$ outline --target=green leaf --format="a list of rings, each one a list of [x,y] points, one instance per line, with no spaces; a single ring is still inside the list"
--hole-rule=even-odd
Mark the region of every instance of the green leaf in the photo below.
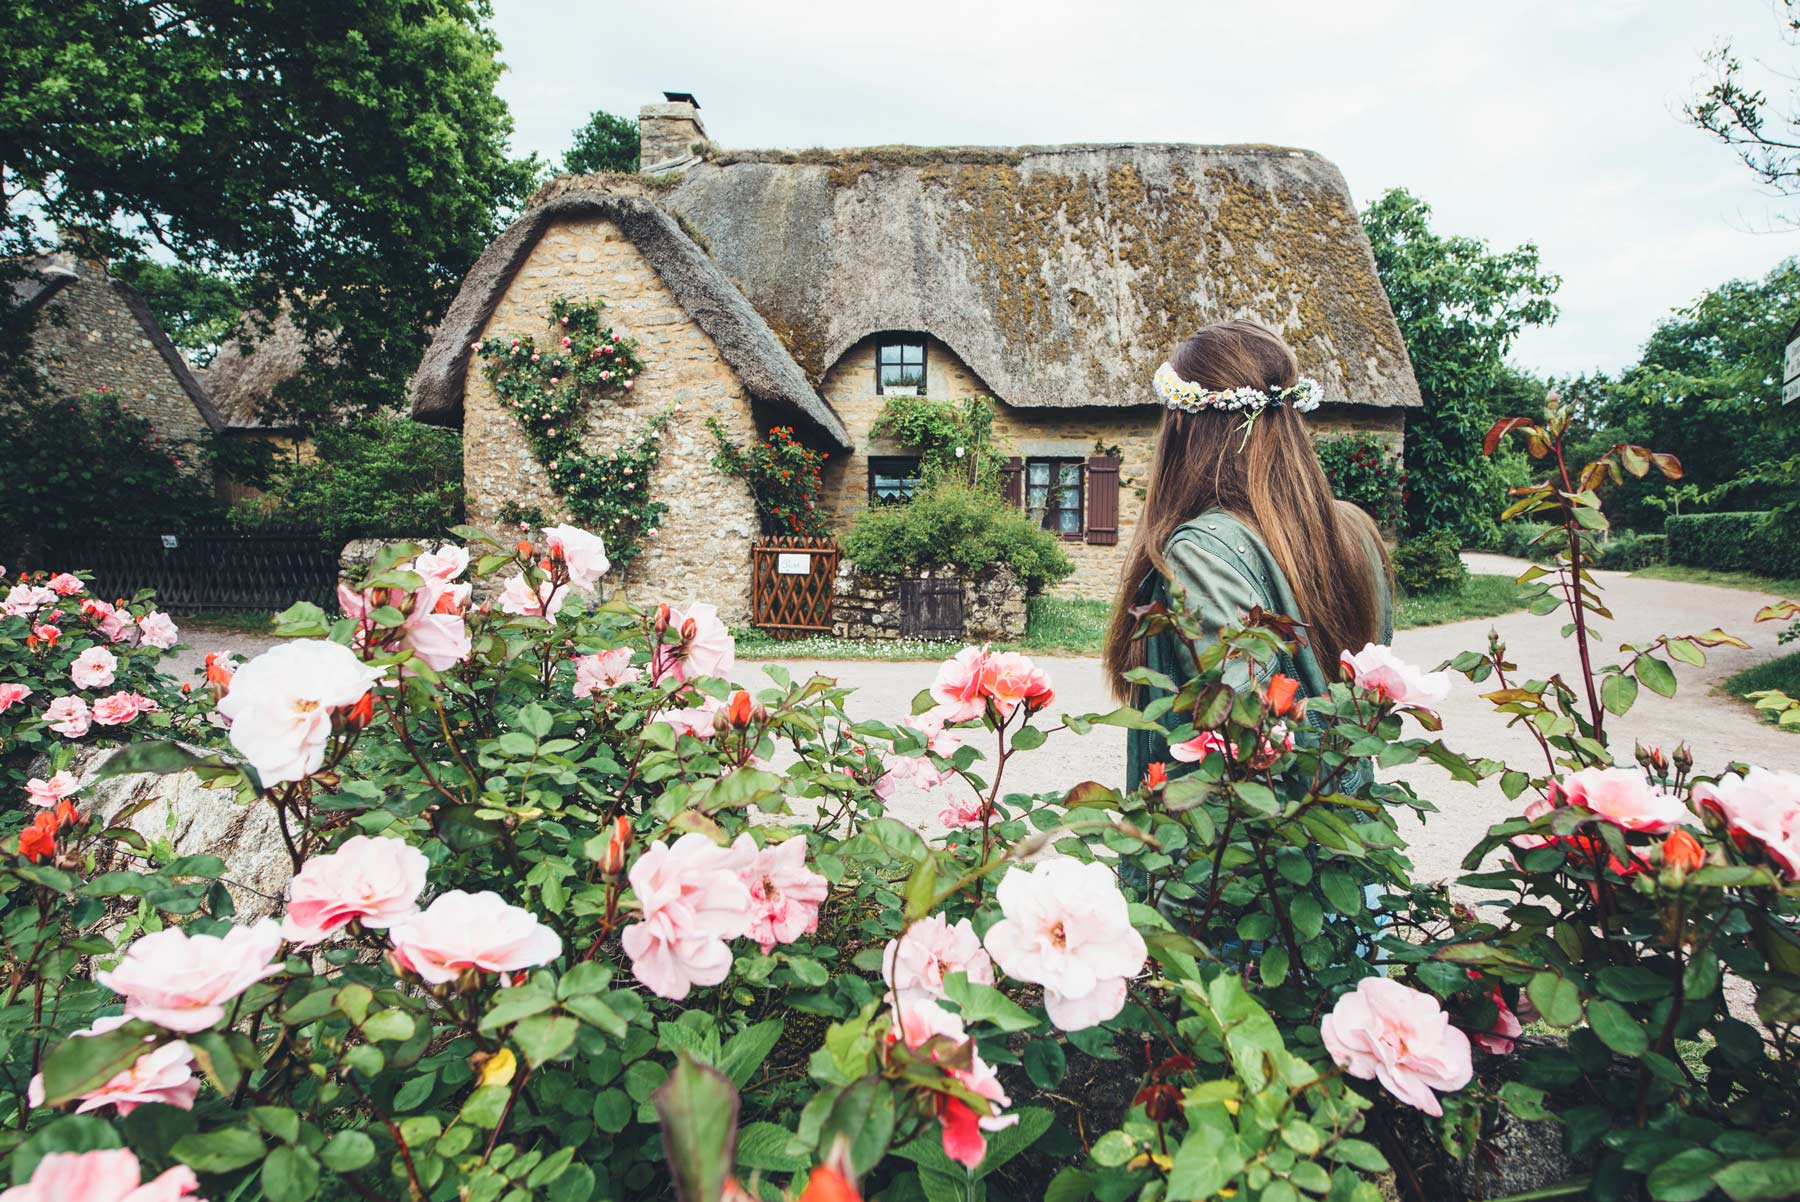
[[[1059,1041],[1050,1035],[1032,1040],[1026,1047],[1021,1057],[1028,1077],[1039,1089],[1048,1090],[1056,1088],[1061,1082],[1066,1071],[1066,1056]]]
[[[1587,1017],[1589,1025],[1602,1042],[1619,1054],[1634,1058],[1640,1056],[1648,1049],[1649,1041],[1643,1024],[1636,1020],[1625,1007],[1610,999],[1596,998],[1587,1003]]]
[[[966,1023],[985,1022],[991,1023],[1004,1031],[1018,1031],[1037,1027],[1038,1021],[995,987],[969,981],[965,973],[950,973],[944,980],[945,997],[957,1005]]]
[[[841,1090],[824,1116],[819,1130],[818,1141],[821,1152],[827,1152],[842,1139],[854,1172],[859,1175],[872,1171],[888,1153],[897,1120],[897,1109],[892,1087],[878,1076],[871,1074],[851,1082]]]
[[[1697,1202],[1710,1196],[1714,1192],[1713,1172],[1724,1160],[1716,1153],[1703,1148],[1687,1148],[1657,1165],[1649,1174],[1646,1182],[1653,1202]]]
[[[1286,947],[1278,943],[1265,948],[1259,967],[1259,974],[1263,984],[1270,988],[1278,988],[1286,978],[1290,967],[1290,957]]]
[[[537,1015],[520,1021],[512,1030],[511,1037],[534,1068],[563,1055],[573,1044],[580,1031],[580,1023],[575,1018],[565,1015]]]
[[[261,1181],[263,1195],[267,1202],[307,1202],[315,1196],[319,1185],[319,1166],[310,1153],[303,1148],[285,1145],[277,1148],[269,1154],[262,1168]]]
[[[1734,1202],[1780,1202],[1800,1195],[1800,1159],[1786,1158],[1755,1161],[1742,1161],[1728,1165],[1714,1174],[1713,1181]]]
[[[374,1013],[365,1020],[360,1029],[366,1038],[375,1042],[405,1042],[415,1034],[416,1022],[412,1014],[402,1009],[391,1008]]]
[[[684,1053],[667,1079],[651,1096],[661,1127],[665,1157],[679,1202],[717,1202],[734,1167],[739,1100],[736,1089],[722,1073],[702,1065]]]
[[[44,1106],[54,1107],[93,1091],[127,1069],[157,1045],[147,1038],[155,1032],[149,1023],[132,1021],[118,1028],[97,1035],[66,1039],[50,1053],[43,1063]]]
[[[935,901],[938,875],[936,857],[928,855],[915,866],[906,881],[904,891],[905,906],[903,917],[909,923],[924,918],[931,910]]]
[[[337,1131],[320,1151],[319,1158],[325,1166],[335,1172],[343,1173],[354,1172],[366,1167],[375,1160],[376,1150],[373,1140],[363,1131],[351,1129]]]
[[[1092,1196],[1093,1176],[1072,1166],[1066,1166],[1057,1172],[1047,1186],[1043,1198],[1043,1202],[1084,1202]]]
[[[1554,1027],[1572,1027],[1581,1021],[1582,1014],[1581,993],[1575,983],[1550,971],[1544,971],[1533,976],[1527,985],[1527,994],[1545,1022]]]
[[[178,1140],[171,1150],[172,1156],[201,1173],[213,1174],[230,1172],[261,1160],[266,1152],[263,1138],[248,1127],[238,1126],[187,1135]]]
[[[742,1166],[768,1171],[794,1173],[805,1171],[810,1165],[811,1158],[803,1153],[793,1151],[789,1148],[795,1141],[794,1133],[776,1123],[763,1121],[747,1124],[738,1134],[737,1163]]]
[[[596,1125],[600,1130],[614,1134],[623,1131],[630,1122],[635,1107],[630,1097],[622,1089],[605,1089],[596,1095],[593,1107],[593,1117]]]
[[[1349,873],[1335,869],[1326,869],[1320,875],[1319,881],[1320,889],[1337,914],[1349,916],[1359,913],[1363,907],[1363,890]]]
[[[1046,737],[1043,731],[1038,727],[1025,726],[1013,733],[1011,740],[1011,749],[1017,751],[1031,750],[1042,746]]]
[[[771,1018],[743,1030],[724,1043],[719,1056],[717,1066],[735,1086],[742,1088],[748,1083],[779,1040],[786,1026],[782,1019]]]
[[[1605,676],[1601,689],[1601,700],[1605,709],[1616,716],[1623,716],[1630,710],[1636,699],[1638,691],[1638,681],[1632,677],[1622,674]]]
[[[1667,664],[1646,654],[1638,656],[1634,669],[1639,680],[1647,688],[1664,697],[1673,697],[1677,690],[1677,682],[1674,672]]]

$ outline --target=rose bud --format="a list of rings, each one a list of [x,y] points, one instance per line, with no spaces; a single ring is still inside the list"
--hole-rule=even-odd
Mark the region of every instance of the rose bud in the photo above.
[[[615,880],[623,874],[626,868],[627,852],[631,843],[633,831],[630,819],[619,815],[611,824],[608,842],[599,864],[602,875],[610,881]]]
[[[534,553],[534,549],[531,543],[526,540],[519,540],[516,545],[516,550],[519,556],[523,559],[530,559]]]
[[[1691,771],[1694,762],[1691,751],[1684,741],[1677,748],[1673,757],[1673,763],[1678,772],[1684,775]]]
[[[1684,829],[1677,828],[1667,836],[1662,845],[1663,866],[1681,875],[1698,870],[1705,865],[1707,856],[1704,848],[1693,835]]]
[[[1269,708],[1278,716],[1286,716],[1293,710],[1295,697],[1299,687],[1299,681],[1283,674],[1277,673],[1271,677],[1265,693],[1265,701]]]
[[[747,727],[752,721],[754,706],[753,700],[747,691],[739,690],[733,694],[728,703],[725,711],[727,719],[731,726],[739,728]]]
[[[666,630],[669,624],[671,613],[670,606],[666,603],[662,603],[657,606],[653,624],[654,631],[660,637]]]
[[[1149,764],[1144,772],[1143,787],[1150,791],[1160,790],[1167,782],[1168,778],[1165,762],[1157,761]]]
[[[345,710],[344,725],[351,730],[360,730],[366,727],[373,718],[374,697],[372,692],[364,694],[358,701]]]

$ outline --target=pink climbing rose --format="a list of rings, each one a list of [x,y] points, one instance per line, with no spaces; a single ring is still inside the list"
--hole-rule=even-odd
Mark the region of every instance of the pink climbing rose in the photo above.
[[[82,1113],[112,1106],[119,1117],[128,1115],[141,1104],[156,1103],[191,1111],[199,1088],[199,1079],[194,1073],[195,1058],[192,1049],[183,1041],[177,1040],[165,1043],[142,1055],[129,1066],[92,1091],[82,1095],[75,1112]],[[99,1018],[88,1029],[73,1033],[76,1038],[89,1037],[111,1031],[131,1021],[126,1015]],[[42,1106],[45,1098],[42,1074],[33,1077],[28,1088],[28,1100],[32,1106]],[[155,1043],[155,1037],[150,1035],[145,1042]]]
[[[578,656],[574,659],[576,674],[573,690],[575,698],[593,697],[619,686],[636,682],[641,677],[638,669],[632,666],[632,652],[630,648],[622,647],[595,654]]]
[[[338,929],[358,920],[367,928],[383,929],[418,912],[417,899],[426,886],[429,862],[421,851],[399,839],[356,835],[346,840],[333,852],[308,858],[290,883],[288,908],[283,922],[283,938],[302,948],[322,941]]]
[[[778,944],[786,945],[817,929],[819,909],[829,892],[829,880],[805,866],[806,838],[796,836],[760,850],[748,833],[740,835],[732,846],[732,853],[744,861],[737,873],[750,894],[750,922],[747,936],[756,941],[765,956]]]
[[[610,566],[602,537],[566,524],[544,529],[547,549],[552,559],[562,562],[568,574],[570,586],[585,592],[591,591]]]
[[[357,705],[385,671],[365,664],[347,646],[322,640],[298,640],[276,646],[238,668],[216,710],[231,722],[229,737],[233,746],[253,765],[265,786],[304,779],[322,767],[333,732],[333,712]]]
[[[550,963],[562,954],[562,939],[527,910],[511,905],[494,892],[470,893],[455,889],[440,895],[425,910],[394,920],[388,930],[397,963],[430,985],[451,983],[469,969],[505,974]]]
[[[205,1201],[193,1196],[199,1187],[194,1170],[184,1165],[174,1166],[148,1182],[141,1182],[141,1172],[136,1155],[128,1149],[120,1148],[77,1153],[57,1152],[45,1155],[36,1166],[28,1183],[0,1192],[0,1202],[174,1202],[185,1198],[195,1202]]]
[[[1565,776],[1551,784],[1549,797],[1552,805],[1568,805],[1583,808],[1626,830],[1663,835],[1690,814],[1678,796],[1648,782],[1643,772],[1635,768],[1588,768]]]
[[[900,999],[922,996],[935,999],[944,997],[944,978],[960,971],[972,982],[991,985],[994,981],[993,963],[967,917],[952,925],[943,914],[934,914],[914,923],[885,946],[883,958],[882,974],[890,989]]]
[[[70,695],[52,699],[44,714],[44,720],[48,728],[68,738],[78,738],[86,734],[90,728],[91,714],[87,703],[81,697]]]
[[[72,663],[69,670],[72,682],[79,688],[106,688],[114,682],[118,662],[115,656],[105,648],[96,646],[83,651]]]
[[[1467,1035],[1453,1025],[1436,998],[1386,977],[1365,977],[1354,990],[1343,994],[1321,1024],[1322,1041],[1335,1062],[1353,1077],[1376,1081],[1399,1100],[1434,1117],[1443,1114],[1437,1093],[1455,1092],[1468,1084],[1473,1074],[1471,1048]]]
[[[67,770],[58,770],[47,781],[37,777],[29,778],[25,786],[30,804],[47,809],[53,808],[61,801],[76,792],[79,787],[78,779]]]
[[[1449,696],[1453,680],[1448,672],[1427,672],[1400,659],[1389,647],[1370,642],[1357,652],[1346,650],[1341,654],[1340,664],[1358,689],[1374,693],[1393,705],[1428,707],[1439,704]]]
[[[216,1026],[225,1016],[225,1006],[256,982],[282,972],[281,962],[274,959],[282,942],[280,927],[269,918],[249,927],[233,927],[223,936],[192,934],[174,926],[137,938],[115,969],[95,973],[96,981],[124,997],[124,1014],[181,1033],[196,1033]]]
[[[1001,1113],[1011,1102],[992,1067],[985,1063],[973,1046],[960,1018],[927,998],[902,999],[894,1007],[889,1040],[913,1049],[927,1048],[930,1058],[939,1064],[948,1077],[987,1102],[987,1113],[978,1115],[965,1101],[947,1094],[934,1094],[944,1153],[952,1159],[972,1170],[985,1158],[987,1132],[1000,1131],[1018,1122],[1018,1116]],[[968,1068],[951,1067],[951,1062],[960,1061],[966,1045]]]
[[[628,870],[628,880],[641,908],[642,920],[623,928],[622,947],[632,962],[634,975],[657,995],[672,1000],[683,999],[694,986],[718,985],[729,972],[733,957],[727,941],[746,935],[751,925],[751,894],[739,874],[749,863],[742,849],[723,849],[700,833],[688,833],[672,843],[654,842]]]
[[[995,890],[1004,918],[987,931],[984,942],[995,963],[1009,976],[1044,986],[1046,1009],[1054,1025],[1065,1030],[1080,1030],[1112,1019],[1123,1009],[1128,979],[1142,970],[1147,957],[1146,944],[1130,922],[1127,902],[1106,865],[1065,859],[1050,861],[1030,870],[1014,867]]]

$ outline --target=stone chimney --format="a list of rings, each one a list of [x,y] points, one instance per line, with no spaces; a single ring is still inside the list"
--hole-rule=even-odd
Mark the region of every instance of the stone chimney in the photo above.
[[[699,103],[692,94],[680,92],[664,92],[665,102],[645,105],[639,111],[640,149],[640,172],[651,174],[683,169],[699,159],[709,142],[699,115]]]

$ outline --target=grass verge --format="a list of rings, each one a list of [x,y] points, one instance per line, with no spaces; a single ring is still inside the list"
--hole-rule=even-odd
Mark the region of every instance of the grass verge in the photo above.
[[[248,610],[223,610],[189,614],[176,617],[179,627],[230,633],[241,633],[273,635],[276,614],[272,611]]]
[[[1460,592],[1417,596],[1401,596],[1396,604],[1395,628],[1401,630],[1502,615],[1523,608],[1519,598],[1520,588],[1509,575],[1479,574],[1470,576]]]
[[[1765,593],[1800,600],[1800,580],[1764,577],[1742,572],[1720,571],[1683,565],[1658,564],[1649,566],[1632,573],[1634,577],[1711,585]]]

